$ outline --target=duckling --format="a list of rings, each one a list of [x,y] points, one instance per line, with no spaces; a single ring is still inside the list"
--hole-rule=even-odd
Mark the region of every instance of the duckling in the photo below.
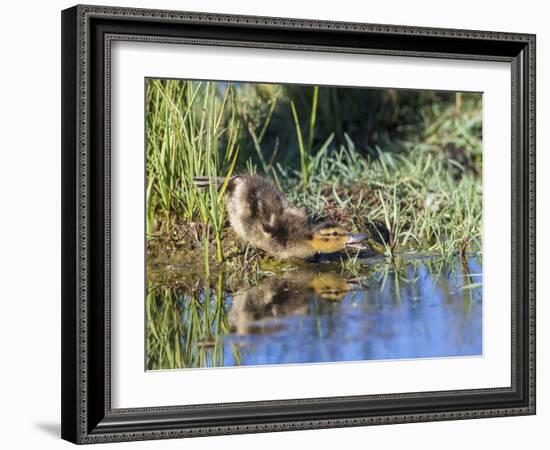
[[[266,179],[258,175],[239,175],[231,178],[227,184],[226,191],[228,197],[226,207],[231,227],[240,238],[256,247],[282,259],[296,258],[307,259],[319,254],[328,254],[340,251],[347,247],[361,248],[360,242],[368,236],[364,234],[352,234],[336,222],[326,221],[316,224],[310,222],[305,210],[290,204],[282,192]],[[224,178],[194,177],[195,183],[200,186],[205,186],[212,182],[222,186]]]

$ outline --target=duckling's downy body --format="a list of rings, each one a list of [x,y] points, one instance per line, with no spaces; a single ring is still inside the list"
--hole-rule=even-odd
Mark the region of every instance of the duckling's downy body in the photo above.
[[[307,226],[308,218],[305,211],[290,205],[284,195],[266,180],[260,176],[249,175],[236,177],[228,184],[228,195],[227,210],[230,223],[234,231],[243,239],[249,242],[256,247],[277,255],[282,258],[295,257],[305,258],[313,255],[315,251],[307,244],[311,234]]]
[[[333,222],[323,222],[319,224],[311,224],[304,209],[295,207],[289,203],[284,194],[263,177],[256,175],[240,175],[231,178],[227,186],[227,211],[231,226],[237,235],[254,246],[283,259],[294,258],[308,258],[320,253],[332,253],[342,250],[348,245],[353,245],[364,239],[366,235],[354,235],[349,233],[338,224]],[[195,179],[201,184],[206,184],[209,179]]]

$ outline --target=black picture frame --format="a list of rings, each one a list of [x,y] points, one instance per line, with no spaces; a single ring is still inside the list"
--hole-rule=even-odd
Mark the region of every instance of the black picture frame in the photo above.
[[[243,16],[78,5],[62,12],[62,437],[75,444],[321,428],[535,414],[535,35],[525,34]],[[512,65],[512,208],[511,212],[512,234],[512,382],[510,387],[467,390],[282,400],[244,403],[126,409],[111,409],[110,390],[111,363],[110,346],[110,149],[109,145],[110,43],[116,39],[174,43],[181,42],[235,46],[441,58],[507,61]]]

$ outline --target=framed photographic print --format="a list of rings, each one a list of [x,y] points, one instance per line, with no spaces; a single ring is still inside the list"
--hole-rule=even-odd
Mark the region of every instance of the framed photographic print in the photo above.
[[[62,437],[76,443],[88,443],[535,414],[535,35],[89,6],[76,6],[62,11]]]

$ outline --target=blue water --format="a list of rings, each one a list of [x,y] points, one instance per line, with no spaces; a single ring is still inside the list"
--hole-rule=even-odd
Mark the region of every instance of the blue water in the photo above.
[[[472,258],[465,264],[458,261],[450,264],[427,258],[418,260],[401,261],[398,268],[384,264],[336,300],[326,300],[306,287],[301,291],[300,282],[276,284],[271,279],[267,286],[241,292],[228,300],[229,316],[234,321],[232,332],[222,337],[223,351],[222,366],[284,364],[416,358],[469,356],[482,354],[482,271],[479,259]],[[231,308],[246,311],[231,315]]]

